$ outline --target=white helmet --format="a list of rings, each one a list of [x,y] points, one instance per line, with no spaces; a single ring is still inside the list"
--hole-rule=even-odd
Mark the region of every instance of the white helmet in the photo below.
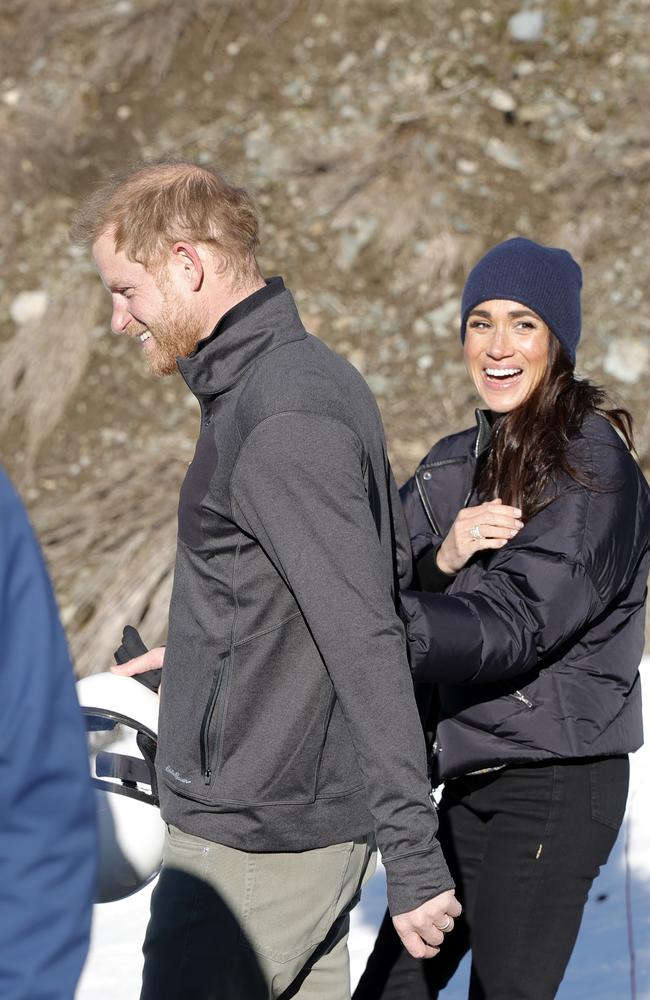
[[[99,873],[96,902],[109,902],[123,898],[138,890],[154,877],[161,868],[165,826],[160,814],[154,761],[156,749],[158,717],[158,695],[133,678],[105,672],[82,678],[77,684],[78,697],[84,713],[88,740],[92,781],[94,786],[99,830]]]

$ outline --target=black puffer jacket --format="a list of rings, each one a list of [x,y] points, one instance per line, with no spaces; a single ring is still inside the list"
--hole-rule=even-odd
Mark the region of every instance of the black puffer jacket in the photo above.
[[[489,766],[558,757],[573,758],[628,753],[643,744],[639,667],[644,645],[644,609],[649,565],[650,491],[640,469],[606,419],[592,415],[569,445],[571,460],[596,478],[601,491],[586,489],[568,479],[560,485],[560,496],[535,517],[501,550],[481,554],[462,569],[442,594],[406,592],[402,593],[416,681],[438,681],[439,709],[433,775],[440,780]],[[415,557],[423,565],[448,532],[460,507],[478,502],[473,492],[477,460],[490,443],[490,426],[483,411],[477,411],[478,426],[439,441],[401,491]]]

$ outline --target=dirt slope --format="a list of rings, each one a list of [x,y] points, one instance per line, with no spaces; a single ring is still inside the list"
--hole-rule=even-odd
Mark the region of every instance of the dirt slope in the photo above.
[[[465,269],[491,244],[516,232],[571,249],[585,266],[584,341],[578,364],[583,373],[606,384],[635,415],[641,460],[650,466],[650,312],[645,301],[650,277],[650,231],[646,222],[650,156],[648,6],[641,0],[453,3],[449,0],[335,0],[252,3],[239,0],[5,0],[0,15],[0,204],[5,235],[0,250],[0,443],[3,460],[23,491],[45,544],[79,667],[83,671],[106,665],[123,621],[140,622],[150,642],[162,635],[170,581],[177,487],[190,456],[198,413],[179,379],[153,381],[143,372],[137,346],[108,335],[108,303],[88,261],[68,245],[67,228],[77,202],[99,178],[143,157],[177,156],[215,163],[254,192],[264,219],[261,261],[265,274],[281,273],[296,295],[308,327],[351,359],[367,377],[383,410],[398,479],[405,478],[435,438],[467,423],[476,402],[462,367],[457,332],[457,304]]]

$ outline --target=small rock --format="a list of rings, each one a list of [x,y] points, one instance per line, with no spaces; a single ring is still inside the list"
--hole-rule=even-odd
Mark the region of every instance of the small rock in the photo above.
[[[540,40],[543,32],[545,19],[543,10],[523,10],[512,16],[508,23],[508,29],[511,40],[519,42],[535,42]]]
[[[102,442],[107,445],[114,444],[124,444],[126,441],[128,436],[126,432],[118,428],[102,427],[100,431]]]
[[[490,106],[504,113],[512,113],[516,108],[516,102],[510,93],[498,88],[491,92],[488,99]]]
[[[426,371],[431,368],[434,363],[433,355],[429,354],[425,354],[418,357],[416,364],[418,369],[422,371]]]
[[[365,376],[367,384],[368,384],[372,392],[377,395],[384,395],[389,387],[389,379],[384,375],[380,373],[371,373]]]
[[[117,108],[116,113],[116,117],[121,121],[125,121],[130,118],[132,113],[131,108],[127,105],[122,105]]]
[[[458,172],[466,176],[471,176],[477,173],[478,169],[478,164],[474,161],[468,160],[460,157],[456,164],[456,168]]]
[[[356,64],[358,61],[358,56],[353,52],[347,52],[340,61],[337,67],[337,72],[342,75],[346,75]]]
[[[431,326],[436,337],[447,337],[451,332],[453,327],[457,324],[458,320],[459,309],[457,297],[448,300],[437,308],[427,313],[426,317]]]
[[[280,144],[275,142],[274,134],[268,122],[261,122],[246,135],[244,142],[244,150],[246,158],[255,162],[257,169],[262,177],[273,178],[285,172],[293,162],[290,151],[286,144]]]
[[[524,123],[532,123],[546,120],[552,114],[553,106],[547,103],[534,104],[524,105],[520,107],[518,114],[519,119]]]
[[[511,146],[500,140],[495,137],[491,137],[486,144],[486,154],[502,167],[519,172],[522,168],[522,161],[517,151]]]
[[[342,118],[350,121],[359,119],[361,116],[361,114],[357,108],[352,105],[346,104],[340,108],[339,114]]]
[[[9,307],[10,316],[15,324],[19,326],[34,321],[41,319],[45,314],[47,310],[49,301],[48,295],[45,291],[39,290],[20,292],[14,299]]]
[[[15,107],[20,101],[21,93],[18,88],[14,88],[3,92],[2,99],[5,104],[11,107]]]
[[[620,381],[631,384],[639,381],[642,376],[647,372],[650,365],[650,342],[644,339],[627,337],[627,338],[614,340],[609,346],[603,367],[605,372]]]
[[[303,103],[310,100],[313,95],[313,89],[309,83],[303,78],[299,77],[294,77],[281,91],[282,95],[297,103]]]
[[[520,78],[530,76],[536,70],[536,65],[534,61],[530,60],[519,60],[513,68],[513,75]]]
[[[378,224],[376,218],[368,216],[366,217],[359,217],[354,220],[352,227],[341,234],[337,259],[338,266],[345,271],[350,270],[356,261],[359,254],[371,241],[375,234]]]
[[[586,16],[578,19],[576,26],[575,37],[577,44],[581,46],[587,46],[594,39],[599,27],[599,22],[598,18],[591,16]]]

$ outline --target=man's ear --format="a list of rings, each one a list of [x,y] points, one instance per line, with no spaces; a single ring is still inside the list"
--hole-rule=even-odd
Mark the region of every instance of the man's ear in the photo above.
[[[190,291],[200,291],[204,278],[204,268],[199,253],[191,243],[178,241],[172,246],[172,266],[180,279],[186,282]]]

